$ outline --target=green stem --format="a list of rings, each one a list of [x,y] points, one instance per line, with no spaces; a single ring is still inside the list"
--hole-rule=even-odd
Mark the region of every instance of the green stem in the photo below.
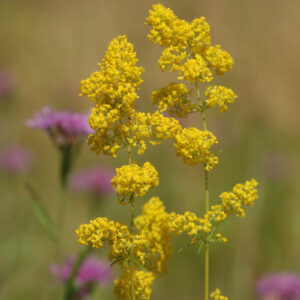
[[[133,261],[132,248],[130,248],[130,252],[129,254],[130,258],[128,263],[129,263],[130,281],[130,286],[131,300],[135,300],[135,293],[134,284],[133,271],[134,273],[133,266]],[[131,243],[133,243],[134,225],[134,196],[132,193],[132,195],[130,198],[131,216],[130,232],[131,234]]]
[[[204,275],[204,300],[209,300],[209,266],[210,268],[209,259],[209,244],[208,240],[206,240],[205,247],[205,254]],[[205,111],[205,106],[202,100],[201,101],[201,97],[197,82],[195,84],[196,93],[199,105],[202,109],[201,108],[201,113],[203,128],[206,132],[207,130],[207,125]],[[209,204],[210,206],[209,199],[209,193],[208,176],[208,172],[204,168],[205,189],[205,198],[206,214],[209,210]]]
[[[63,296],[63,300],[73,300],[75,296],[76,290],[75,282],[76,276],[79,270],[85,259],[91,250],[91,248],[89,247],[84,247],[83,251],[80,254],[77,260],[73,266],[72,272],[66,283],[64,292]]]
[[[130,281],[130,288],[131,300],[135,300],[135,293],[134,284],[133,271],[134,273],[133,266],[133,261],[132,248],[130,248],[130,252],[129,254],[130,258],[128,264],[129,262]],[[130,197],[130,229],[131,239],[131,243],[133,242],[134,226],[134,218],[135,214],[134,209],[134,195],[133,193]],[[132,154],[131,147],[132,146],[128,145],[128,163],[131,164],[132,164]]]
[[[205,250],[205,295],[204,299],[207,300],[209,299],[209,245],[208,241],[206,241]],[[208,177],[208,171],[204,170],[205,176],[205,194],[206,210],[206,214],[209,210],[209,196]]]

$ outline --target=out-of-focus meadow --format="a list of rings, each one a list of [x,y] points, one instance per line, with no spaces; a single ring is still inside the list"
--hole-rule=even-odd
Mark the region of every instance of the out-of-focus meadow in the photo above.
[[[191,20],[204,15],[211,26],[213,43],[221,44],[235,59],[234,69],[217,80],[231,88],[239,95],[237,102],[224,114],[217,114],[215,110],[208,113],[208,125],[219,139],[220,163],[209,175],[213,202],[221,192],[230,190],[235,183],[254,177],[259,183],[259,199],[253,208],[247,210],[245,219],[234,219],[223,227],[233,247],[219,246],[212,248],[211,276],[212,288],[218,287],[231,299],[256,299],[253,289],[254,281],[264,273],[280,271],[300,272],[300,247],[299,130],[300,126],[299,111],[299,54],[300,2],[295,0],[251,1],[161,1],[181,18]],[[57,258],[56,250],[35,218],[30,207],[30,198],[24,186],[28,181],[36,188],[51,215],[56,216],[60,206],[61,195],[58,174],[59,157],[55,148],[44,133],[25,127],[25,121],[46,104],[58,109],[88,112],[92,105],[86,97],[79,97],[79,82],[95,71],[104,54],[108,44],[117,35],[126,34],[135,47],[140,63],[146,70],[137,106],[140,111],[153,111],[154,107],[149,100],[152,91],[166,84],[174,76],[160,70],[157,62],[162,49],[147,39],[149,29],[144,23],[149,9],[155,1],[77,1],[0,0],[0,70],[9,70],[13,81],[12,92],[0,104],[0,146],[23,145],[33,153],[33,169],[25,175],[0,174],[1,211],[0,216],[0,299],[56,299],[49,267]],[[145,156],[156,166],[160,175],[160,186],[151,194],[160,196],[167,206],[167,210],[204,212],[203,175],[200,168],[186,165],[176,155],[171,142],[147,149]],[[152,299],[198,299],[203,290],[203,255],[197,256],[194,247],[180,253],[175,251],[169,265],[169,274],[155,281]],[[63,232],[63,254],[74,253],[82,246],[76,241],[75,228],[97,216],[107,216],[127,223],[128,207],[119,205],[114,194],[105,197],[93,208],[88,197],[68,190],[63,197],[67,198],[67,210]],[[85,144],[73,170],[99,165],[113,168],[124,163],[124,155],[117,159],[93,154]],[[114,299],[111,286],[95,295],[95,299]],[[189,125],[201,124],[198,117],[185,122]],[[175,248],[179,248],[185,240],[176,239]],[[105,258],[106,249],[101,249],[98,256]],[[137,210],[142,206],[138,202]]]

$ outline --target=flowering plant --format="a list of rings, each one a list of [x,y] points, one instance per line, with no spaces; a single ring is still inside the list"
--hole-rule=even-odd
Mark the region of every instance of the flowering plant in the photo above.
[[[116,157],[122,148],[128,152],[128,163],[116,169],[116,174],[112,181],[112,185],[115,189],[120,203],[130,207],[130,226],[102,217],[97,218],[79,227],[76,232],[80,243],[100,249],[105,241],[111,246],[109,258],[112,264],[118,263],[122,270],[122,274],[115,282],[115,294],[120,299],[150,299],[154,279],[167,272],[167,261],[172,254],[171,237],[185,233],[192,238],[189,245],[198,245],[198,253],[204,248],[205,255],[205,268],[204,299],[209,300],[209,245],[214,242],[227,243],[227,238],[217,231],[218,225],[230,216],[245,217],[245,206],[251,206],[257,198],[256,182],[253,178],[242,184],[236,184],[231,191],[221,193],[219,203],[211,205],[209,195],[208,174],[218,163],[219,159],[213,148],[218,142],[216,137],[208,129],[205,111],[218,106],[220,113],[225,112],[237,97],[231,89],[223,86],[215,85],[208,86],[204,92],[200,91],[200,84],[212,81],[214,76],[222,75],[232,68],[233,60],[229,54],[218,45],[212,45],[209,26],[203,17],[189,22],[180,19],[169,9],[160,4],[155,4],[150,11],[146,23],[151,26],[149,37],[152,42],[164,48],[158,63],[163,71],[177,72],[179,83],[173,82],[152,93],[152,102],[158,105],[158,110],[153,113],[138,112],[135,108],[135,101],[139,98],[137,92],[142,81],[141,75],[144,70],[139,66],[133,46],[124,34],[112,40],[98,70],[81,82],[81,94],[89,97],[95,104],[89,119],[93,133],[89,135],[88,142],[92,151]],[[187,165],[202,165],[204,177],[206,210],[202,218],[189,211],[182,214],[168,213],[162,201],[155,196],[144,204],[142,214],[136,217],[134,205],[137,197],[144,196],[148,190],[156,187],[159,183],[158,172],[149,161],[140,166],[132,159],[134,150],[140,155],[144,153],[148,144],[155,145],[161,144],[165,140],[173,140],[176,153]],[[188,118],[191,113],[200,113],[203,121],[203,130],[194,127],[183,128],[175,117]],[[217,288],[210,296],[216,300],[226,299]],[[162,113],[166,111],[172,116],[168,118]]]

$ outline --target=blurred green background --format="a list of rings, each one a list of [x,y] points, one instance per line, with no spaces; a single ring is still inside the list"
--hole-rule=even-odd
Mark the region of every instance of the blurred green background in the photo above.
[[[171,9],[181,18],[188,20],[204,15],[211,26],[213,43],[221,44],[235,59],[234,69],[217,80],[235,91],[240,98],[224,115],[211,110],[208,114],[208,126],[219,138],[220,164],[209,174],[213,202],[222,191],[230,190],[235,183],[254,177],[259,183],[259,199],[253,208],[247,210],[245,219],[232,221],[223,228],[233,247],[220,246],[212,248],[211,261],[211,288],[219,287],[230,299],[254,299],[253,286],[256,279],[265,272],[288,271],[300,272],[299,250],[300,246],[299,131],[299,80],[300,76],[299,55],[300,2],[295,0],[249,1],[218,1],[160,1]],[[149,9],[155,1],[116,1],[0,0],[0,69],[10,69],[14,77],[14,90],[8,101],[0,104],[0,146],[19,143],[35,152],[35,168],[29,175],[19,177],[0,174],[1,211],[0,216],[0,299],[58,299],[52,285],[48,266],[58,258],[55,248],[35,219],[29,205],[29,197],[24,188],[24,182],[30,180],[38,190],[48,210],[55,217],[61,198],[58,175],[58,153],[44,133],[25,128],[24,120],[31,117],[34,111],[48,104],[55,109],[71,109],[84,112],[90,111],[91,103],[87,98],[78,96],[80,81],[96,70],[96,64],[100,62],[111,39],[124,33],[135,46],[140,63],[146,70],[137,106],[140,111],[154,111],[149,99],[152,91],[166,84],[174,76],[160,71],[157,62],[162,49],[147,39],[149,29],[144,23]],[[160,172],[160,185],[152,195],[159,195],[166,204],[167,210],[181,212],[191,210],[202,214],[204,207],[203,175],[200,167],[186,166],[176,155],[171,143],[165,143],[161,146],[151,147],[138,161],[149,159]],[[169,264],[169,274],[155,281],[152,299],[200,299],[203,292],[203,254],[198,256],[195,247],[181,253],[175,252]],[[86,223],[91,217],[104,216],[127,222],[128,208],[120,206],[113,195],[102,200],[97,211],[90,209],[89,198],[69,192],[65,195],[67,202],[66,225],[62,233],[64,237],[64,254],[74,253],[81,247],[76,240],[75,229],[82,223]],[[75,167],[76,171],[85,166],[102,165],[114,167],[121,165],[125,158],[121,155],[119,159],[93,155],[86,145]],[[110,292],[111,287],[100,293],[94,299],[114,299]],[[194,117],[184,125],[200,125],[200,119]],[[184,243],[184,239],[177,239],[174,244],[176,250]],[[99,250],[99,255],[105,258],[106,250]]]

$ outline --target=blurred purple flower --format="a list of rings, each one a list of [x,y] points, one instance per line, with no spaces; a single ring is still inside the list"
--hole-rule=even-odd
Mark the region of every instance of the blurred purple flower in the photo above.
[[[12,74],[8,71],[7,70],[4,70],[0,71],[0,99],[3,97],[7,96],[11,91],[13,86]]]
[[[95,285],[102,287],[108,284],[112,281],[113,275],[110,269],[110,264],[106,261],[100,260],[93,256],[88,256],[85,260],[79,269],[76,276],[75,282],[77,291],[76,295],[78,299],[82,299],[89,295]],[[61,283],[66,283],[72,272],[76,257],[69,257],[63,265],[61,266],[54,264],[50,267],[50,271],[55,278],[57,280]]]
[[[69,111],[61,111],[55,112],[49,107],[45,107],[40,111],[35,113],[34,118],[26,121],[26,125],[29,127],[34,128],[45,130],[54,140],[55,144],[59,146],[64,146],[74,144],[77,140],[86,136],[92,132],[88,122],[88,114],[84,114],[76,113]]]
[[[1,169],[7,172],[12,173],[23,173],[29,170],[32,165],[32,155],[28,150],[21,146],[11,146],[1,150],[0,155],[0,165]]]
[[[296,274],[290,273],[278,273],[276,274],[271,274],[263,277],[257,281],[256,286],[256,290],[258,294],[262,299],[273,300],[300,300],[300,276]]]
[[[113,191],[111,183],[111,179],[113,178],[113,171],[102,167],[94,167],[77,172],[72,175],[70,181],[70,186],[74,191],[85,192],[91,192],[97,195],[101,196]]]

